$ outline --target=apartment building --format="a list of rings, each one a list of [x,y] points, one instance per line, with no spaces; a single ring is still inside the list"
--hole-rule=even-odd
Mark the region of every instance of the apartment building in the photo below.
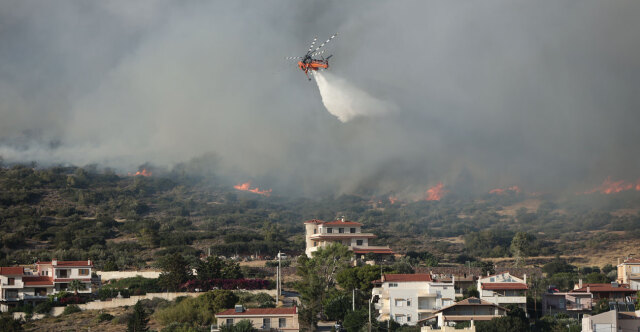
[[[521,278],[516,277],[507,272],[503,272],[501,273],[479,278],[477,282],[477,289],[480,295],[480,299],[503,306],[507,304],[514,304],[526,311],[526,293],[528,289],[526,281],[526,274]]]
[[[69,283],[73,280],[79,280],[86,285],[84,290],[78,290],[79,293],[89,293],[92,291],[91,286],[91,274],[93,267],[91,261],[61,261],[53,260],[49,262],[40,262],[36,263],[34,268],[22,267],[0,267],[0,311],[4,312],[8,311],[10,307],[15,307],[21,300],[25,303],[35,305],[39,302],[46,300],[48,295],[54,294],[62,290],[66,290]]]
[[[454,280],[449,282],[445,282],[434,280],[430,274],[384,274],[380,280],[374,282],[374,287],[372,291],[372,296],[378,296],[378,301],[374,306],[379,312],[377,318],[380,322],[392,319],[401,324],[416,325],[417,321],[430,316],[437,310],[452,304],[455,299]]]
[[[317,250],[331,243],[341,243],[347,246],[357,255],[363,256],[370,253],[380,255],[394,255],[393,251],[387,246],[370,246],[369,241],[377,236],[372,233],[363,233],[362,228],[363,224],[356,222],[346,220],[343,216],[341,219],[333,221],[325,221],[314,219],[305,222],[306,254],[310,257]]]
[[[219,331],[219,328],[226,325],[236,324],[242,320],[249,320],[258,331],[299,331],[299,325],[297,307],[283,308],[252,308],[246,309],[241,305],[236,305],[235,309],[229,309],[221,312],[215,315],[218,323],[218,329],[212,329],[212,331]]]
[[[640,259],[632,258],[626,258],[622,263],[618,262],[617,269],[617,275],[618,277],[617,282],[620,284],[628,284],[630,289],[636,290],[640,290]]]
[[[582,321],[582,332],[623,331],[640,331],[640,310],[636,311],[635,312],[632,307],[627,309],[617,308],[593,316],[585,315]]]

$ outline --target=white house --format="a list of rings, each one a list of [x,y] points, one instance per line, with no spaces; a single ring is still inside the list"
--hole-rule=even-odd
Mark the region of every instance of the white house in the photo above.
[[[377,236],[371,233],[362,233],[361,230],[363,224],[356,222],[344,220],[344,217],[339,220],[331,221],[325,221],[314,219],[305,222],[306,253],[309,257],[320,248],[332,243],[341,243],[347,246],[358,255],[363,255],[370,253],[381,255],[392,255],[393,251],[387,246],[369,246],[369,240]]]
[[[62,290],[66,290],[69,283],[73,280],[79,280],[85,284],[85,289],[77,291],[80,293],[91,293],[91,273],[93,266],[91,261],[60,261],[54,260],[50,262],[40,262],[36,263],[35,269],[20,267],[0,267],[0,311],[5,312],[17,305],[19,301],[29,304],[35,305],[39,302],[46,300],[48,295],[54,294]]]
[[[392,319],[401,324],[415,325],[418,320],[431,316],[433,312],[449,305],[453,304],[455,298],[454,281],[446,282],[440,282],[432,278],[430,274],[384,274],[380,280],[375,282],[375,286],[372,291],[372,296],[379,296],[378,302],[374,306],[380,312],[377,318],[380,322]]]
[[[504,272],[479,278],[477,282],[477,289],[480,295],[481,300],[497,304],[503,306],[507,304],[515,304],[526,312],[526,292],[528,288],[526,281],[526,274],[522,279],[514,276],[507,272]]]

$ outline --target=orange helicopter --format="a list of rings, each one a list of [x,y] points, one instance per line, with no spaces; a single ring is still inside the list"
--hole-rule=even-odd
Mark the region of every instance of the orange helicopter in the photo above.
[[[313,48],[317,40],[317,37],[313,40],[309,48],[307,53],[302,57],[287,57],[287,59],[294,60],[299,60],[298,65],[301,70],[304,71],[308,79],[311,80],[309,76],[309,71],[317,71],[320,69],[327,69],[329,66],[328,60],[334,55],[330,55],[326,58],[322,57],[319,59],[314,59],[313,57],[324,53],[324,50],[320,51],[320,49],[339,34],[336,33],[323,43],[315,49]]]

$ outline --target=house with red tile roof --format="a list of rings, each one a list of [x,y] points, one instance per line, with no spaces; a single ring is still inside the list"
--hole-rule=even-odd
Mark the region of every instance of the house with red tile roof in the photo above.
[[[626,302],[628,298],[634,296],[637,291],[632,289],[626,284],[620,284],[616,282],[606,283],[583,283],[581,278],[574,288],[571,293],[588,293],[592,294],[594,304],[601,299],[607,299],[612,302]]]
[[[521,278],[512,275],[508,272],[505,272],[478,278],[477,283],[477,289],[480,294],[480,300],[487,301],[499,305],[514,304],[521,308],[526,312],[526,293],[528,288],[525,275]]]
[[[8,311],[10,307],[16,306],[20,301],[34,305],[47,299],[48,295],[54,294],[60,291],[67,289],[69,283],[73,280],[80,280],[85,286],[85,290],[78,290],[79,293],[89,293],[92,291],[91,284],[91,274],[93,266],[90,260],[86,261],[63,261],[54,260],[46,262],[36,262],[35,268],[15,267],[0,267],[0,311],[4,312]]]
[[[436,280],[429,274],[384,274],[380,280],[374,281],[374,287],[372,290],[372,296],[378,299],[374,306],[378,311],[377,320],[382,321],[392,319],[401,324],[416,325],[417,321],[431,315],[436,310],[453,303],[455,296],[454,280],[446,281]]]
[[[343,216],[341,219],[333,221],[324,221],[316,219],[310,220],[305,222],[306,253],[309,257],[320,248],[332,243],[341,243],[347,246],[357,255],[363,256],[367,254],[386,255],[392,255],[395,253],[387,246],[372,246],[368,244],[370,240],[376,238],[376,235],[369,233],[362,233],[361,229],[363,224],[356,222],[346,220]]]
[[[219,331],[222,326],[236,324],[243,320],[249,320],[258,331],[299,331],[299,325],[297,307],[275,308],[245,308],[241,305],[236,305],[234,309],[230,309],[217,313],[215,316],[217,320],[218,328],[211,331]]]
[[[430,322],[433,324],[434,320],[436,328],[432,329],[427,327],[423,327],[421,331],[439,331],[448,327],[453,327],[462,322],[471,322],[471,328],[467,329],[475,332],[474,325],[474,321],[486,321],[507,315],[508,309],[494,303],[472,297],[457,302],[449,306],[440,309],[436,311],[430,316],[420,320],[419,325],[424,326]],[[457,329],[454,331],[462,331]]]

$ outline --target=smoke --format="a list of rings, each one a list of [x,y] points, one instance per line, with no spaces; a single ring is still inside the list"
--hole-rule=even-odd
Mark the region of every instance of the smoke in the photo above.
[[[352,1],[304,2],[292,0],[257,1],[156,1],[131,3],[125,0],[83,2],[72,0],[48,1],[0,0],[0,154],[6,162],[70,163],[80,165],[95,163],[126,173],[147,162],[167,169],[200,156],[215,155],[210,171],[234,185],[252,180],[252,186],[273,189],[274,194],[376,193],[393,191],[398,194],[423,196],[426,190],[442,182],[446,191],[485,191],[517,185],[524,191],[554,191],[583,192],[601,184],[605,178],[635,182],[640,171],[640,111],[640,37],[639,2],[490,0],[484,1]],[[329,36],[339,30],[340,37],[331,42],[331,68],[318,77],[319,92],[287,57],[304,55],[313,36]]]
[[[387,102],[375,98],[354,86],[344,79],[327,72],[316,71],[314,74],[322,99],[324,105],[328,112],[335,116],[342,122],[346,122],[358,116],[372,116],[385,114],[396,110],[395,106]]]

